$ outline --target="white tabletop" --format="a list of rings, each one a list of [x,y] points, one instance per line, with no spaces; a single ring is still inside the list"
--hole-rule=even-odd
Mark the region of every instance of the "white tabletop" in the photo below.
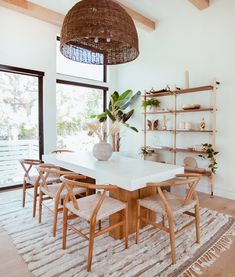
[[[133,191],[145,187],[147,182],[159,182],[168,180],[172,178],[177,174],[184,172],[184,168],[179,166],[148,161],[125,157],[117,153],[113,154],[110,160],[106,161],[98,161],[93,157],[92,153],[82,152],[77,152],[73,153],[69,153],[53,154],[43,155],[43,162],[50,163],[95,179],[97,184],[112,184],[129,191]]]

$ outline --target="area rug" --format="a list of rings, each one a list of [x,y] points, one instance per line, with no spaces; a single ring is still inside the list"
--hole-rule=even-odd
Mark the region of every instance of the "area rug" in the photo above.
[[[43,215],[42,224],[38,224],[37,219],[32,219],[32,201],[27,201],[26,208],[22,208],[21,199],[21,194],[17,191],[13,193],[0,194],[0,224],[7,232],[10,236],[18,251],[28,265],[29,270],[34,276],[53,277],[51,276],[71,277],[98,276],[96,277],[106,276],[121,277],[144,276],[177,277],[175,276],[190,277],[201,275],[204,268],[208,267],[219,257],[221,253],[229,248],[232,243],[232,238],[235,234],[235,226],[233,218],[218,212],[206,209],[200,209],[201,221],[201,241],[200,245],[195,243],[195,230],[194,225],[190,228],[176,237],[176,244],[177,264],[171,265],[169,239],[168,234],[151,227],[145,227],[140,234],[140,243],[136,246],[134,235],[129,236],[129,249],[125,250],[123,241],[113,239],[106,234],[95,239],[95,243],[92,269],[92,273],[87,273],[86,269],[87,263],[88,242],[69,231],[68,237],[67,250],[61,250],[62,225],[60,216],[58,232],[56,240],[52,236],[52,216],[44,208]],[[178,229],[188,221],[188,217],[182,217],[176,218],[176,229]],[[77,219],[77,223],[84,232],[88,232],[88,224]],[[101,224],[106,225],[107,221]]]

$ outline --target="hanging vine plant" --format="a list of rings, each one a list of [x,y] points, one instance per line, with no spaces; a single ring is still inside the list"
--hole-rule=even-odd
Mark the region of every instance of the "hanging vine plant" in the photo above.
[[[219,153],[214,150],[212,144],[204,143],[206,144],[202,144],[202,150],[206,153],[204,154],[205,155],[201,154],[198,156],[202,158],[202,159],[206,159],[210,162],[209,163],[208,167],[213,174],[215,174],[218,167],[217,166],[217,161],[215,156]]]

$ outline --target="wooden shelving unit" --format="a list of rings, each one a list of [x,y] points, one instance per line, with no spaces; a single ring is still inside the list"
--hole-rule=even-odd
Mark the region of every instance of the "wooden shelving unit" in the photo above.
[[[143,96],[144,100],[156,97],[156,98],[170,96],[173,101],[173,109],[162,110],[156,111],[147,111],[145,107],[143,114],[144,116],[144,147],[149,147],[157,151],[168,151],[172,153],[173,164],[176,164],[177,153],[183,153],[202,154],[205,152],[195,150],[192,148],[181,148],[177,147],[177,133],[204,133],[210,135],[210,139],[207,140],[212,144],[214,149],[216,148],[216,110],[216,93],[217,85],[215,80],[213,85],[209,85],[167,92],[157,92],[151,91],[151,93],[146,93]],[[201,112],[209,112],[211,116],[211,122],[212,128],[204,130],[197,129],[189,130],[181,129],[177,129],[177,118],[178,114],[191,113],[199,113]],[[177,109],[177,97],[183,94],[197,93],[201,93],[203,92],[210,93],[211,97],[211,102],[209,107],[204,107],[197,109]],[[154,130],[148,130],[147,122],[148,116],[153,115],[160,115],[163,114],[172,114],[173,128],[165,130],[160,129]],[[156,133],[159,132],[163,132],[170,133],[173,137],[173,143],[172,147],[161,147],[157,148],[151,147],[147,144],[147,135],[150,133]],[[187,172],[196,172],[204,170],[201,175],[209,177],[209,180],[211,188],[211,194],[213,197],[214,189],[214,175],[208,170],[204,169],[190,170],[184,170]]]

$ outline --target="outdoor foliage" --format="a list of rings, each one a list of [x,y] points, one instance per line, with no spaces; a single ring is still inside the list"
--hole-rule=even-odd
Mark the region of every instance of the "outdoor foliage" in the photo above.
[[[38,136],[37,129],[38,131],[38,81],[36,77],[22,75],[3,72],[0,72],[0,138],[1,140],[18,139],[36,139]]]

